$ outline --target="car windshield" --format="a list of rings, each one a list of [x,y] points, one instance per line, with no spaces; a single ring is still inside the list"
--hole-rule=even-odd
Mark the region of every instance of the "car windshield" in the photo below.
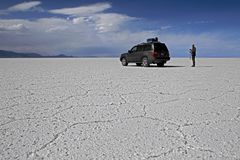
[[[134,46],[131,50],[132,52],[136,52],[137,50],[137,46]]]
[[[165,44],[163,43],[155,43],[154,45],[154,49],[156,52],[167,51],[168,51],[168,50]]]

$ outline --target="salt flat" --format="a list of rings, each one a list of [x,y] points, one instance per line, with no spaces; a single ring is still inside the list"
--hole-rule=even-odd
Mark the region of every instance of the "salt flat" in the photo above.
[[[240,59],[197,59],[197,67],[192,68],[189,59],[173,59],[164,67],[160,68],[155,66],[147,68],[138,67],[131,65],[123,68],[117,58],[101,58],[97,59],[91,58],[73,59],[0,59],[0,159],[56,159],[60,160],[65,159],[125,159],[209,159],[240,160]]]

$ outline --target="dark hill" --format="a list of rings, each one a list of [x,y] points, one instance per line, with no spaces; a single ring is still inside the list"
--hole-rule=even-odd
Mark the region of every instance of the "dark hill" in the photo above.
[[[19,53],[11,51],[0,50],[0,58],[62,58],[73,57],[71,56],[67,56],[63,54],[58,55],[54,56],[44,56],[40,54],[34,53]]]

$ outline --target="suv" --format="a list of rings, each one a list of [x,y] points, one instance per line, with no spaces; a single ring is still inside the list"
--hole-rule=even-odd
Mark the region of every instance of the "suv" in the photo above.
[[[129,49],[128,53],[121,54],[120,59],[121,62],[123,66],[127,66],[129,62],[130,63],[136,63],[137,66],[141,66],[148,67],[151,63],[156,64],[160,67],[160,66],[164,66],[164,65],[170,58],[168,49],[164,43],[160,43],[157,38],[158,37],[154,38],[147,39],[147,43],[142,43],[135,46],[130,50]]]

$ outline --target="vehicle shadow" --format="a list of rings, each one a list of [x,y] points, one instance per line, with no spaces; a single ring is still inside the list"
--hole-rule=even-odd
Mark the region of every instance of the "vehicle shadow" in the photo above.
[[[152,67],[164,68],[168,68],[181,67],[187,67],[185,66],[179,66],[175,65],[177,66],[171,65],[166,65],[161,67],[155,66]]]
[[[174,68],[183,67],[187,67],[185,66],[181,66],[175,65],[177,66],[173,65],[165,65],[161,67],[159,67],[155,65],[151,65],[148,67],[143,67],[146,68]],[[133,67],[140,68],[144,68],[141,66],[133,65],[129,65],[126,67]]]

